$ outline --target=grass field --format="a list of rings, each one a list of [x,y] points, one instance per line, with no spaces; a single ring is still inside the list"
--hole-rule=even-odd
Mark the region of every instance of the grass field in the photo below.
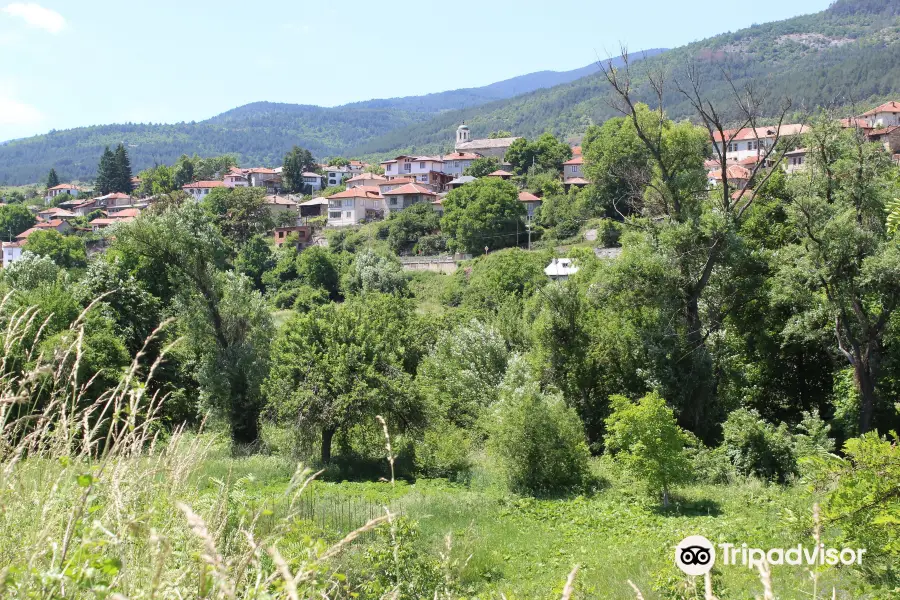
[[[439,480],[420,480],[414,483],[362,482],[315,482],[306,493],[312,508],[304,515],[326,539],[336,540],[387,505],[415,523],[418,533],[411,541],[413,555],[435,557],[446,550],[446,535],[451,534],[455,585],[468,598],[559,598],[567,575],[575,564],[580,565],[576,588],[579,598],[635,598],[629,579],[642,591],[644,598],[702,598],[702,579],[695,584],[673,565],[674,546],[687,535],[702,534],[716,543],[728,542],[762,548],[789,547],[802,543],[811,547],[813,497],[801,487],[780,487],[749,480],[726,486],[691,486],[680,491],[669,509],[664,510],[625,480],[616,479],[590,496],[549,499],[520,498],[503,492],[482,475],[466,486]],[[281,492],[294,467],[279,457],[256,457],[248,459],[213,459],[205,465],[197,482],[202,489],[215,479],[245,477],[252,483],[244,488],[252,502],[268,504],[276,515]],[[714,569],[714,591],[721,600],[762,597],[762,588],[757,571],[728,565]],[[782,600],[812,599],[813,583],[807,567],[775,566],[771,570],[776,597]],[[832,569],[819,573],[819,598],[830,597],[834,586],[837,598],[858,598],[862,583],[853,572]],[[366,567],[362,561],[371,538],[365,538],[352,548],[340,565],[348,571]]]

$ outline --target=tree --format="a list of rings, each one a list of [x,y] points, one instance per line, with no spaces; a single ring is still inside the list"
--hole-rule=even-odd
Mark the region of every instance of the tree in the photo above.
[[[379,255],[368,249],[363,252],[357,254],[352,267],[342,282],[342,286],[346,293],[355,294],[374,292],[379,292],[385,294],[397,294],[405,292],[407,287],[407,279],[400,264],[395,258]]]
[[[388,236],[387,240],[391,250],[397,254],[409,253],[421,237],[437,233],[440,228],[440,219],[429,202],[420,202],[398,212],[393,212],[388,222]]]
[[[489,133],[488,139],[497,139],[513,137],[512,132],[505,130],[500,130]]]
[[[128,194],[130,195],[133,191],[132,172],[128,155],[124,145],[120,143],[117,147],[114,156],[114,178],[113,191]]]
[[[463,175],[478,178],[484,177],[489,174],[500,169],[500,161],[496,157],[491,156],[487,157],[481,157],[471,162],[469,167],[464,170]]]
[[[371,164],[365,167],[364,172],[373,174],[384,175],[384,167],[379,164]]]
[[[691,464],[684,449],[690,440],[687,434],[677,425],[672,411],[658,394],[652,392],[634,403],[624,396],[615,396],[611,399],[613,410],[606,423],[607,433],[605,440],[607,450],[614,454],[617,461],[621,463],[636,477],[644,481],[650,490],[661,494],[664,507],[668,506],[671,490],[674,486],[689,481],[691,474]]]
[[[496,178],[483,178],[451,191],[443,201],[444,215],[441,221],[441,229],[448,240],[448,244],[453,250],[482,255],[486,248],[495,249],[518,245],[519,234],[526,231],[523,220],[527,212],[522,203],[518,201],[518,190],[512,183]]]
[[[411,426],[422,421],[421,409],[411,389],[411,375],[418,365],[422,343],[417,321],[409,302],[388,295],[370,294],[351,298],[342,304],[331,303],[318,307],[307,313],[295,315],[280,331],[273,345],[271,370],[265,385],[266,396],[275,417],[308,431],[315,429],[321,432],[321,458],[323,465],[331,462],[333,438],[338,431],[360,423],[374,424],[375,415],[384,415],[395,427]]]
[[[49,285],[56,281],[61,271],[59,267],[48,257],[40,256],[31,252],[23,252],[22,256],[3,270],[3,279],[13,288],[21,290],[33,290],[43,285]]]
[[[22,204],[9,204],[4,206],[0,206],[0,234],[8,241],[12,241],[17,235],[34,226],[36,219],[30,210]]]
[[[284,189],[291,193],[302,193],[304,189],[303,173],[313,171],[318,167],[312,155],[309,150],[303,149],[295,145],[290,152],[286,153],[283,163],[283,179]]]
[[[339,167],[345,167],[350,165],[350,161],[348,159],[341,157],[336,157],[328,160],[328,166]]]
[[[543,170],[550,170],[557,173],[561,173],[563,163],[572,157],[571,147],[558,139],[547,131],[532,142],[524,138],[517,139],[510,145],[505,156],[506,162],[510,163],[518,174],[525,175],[531,167],[538,166]]]
[[[106,146],[100,158],[95,184],[96,192],[103,196],[113,192],[118,180],[116,172],[116,161],[115,156],[108,146]]]
[[[267,238],[260,234],[253,236],[240,247],[235,262],[235,268],[249,278],[257,290],[264,291],[263,275],[276,264]]]
[[[35,231],[27,238],[23,249],[38,255],[49,257],[58,265],[64,268],[79,268],[87,265],[87,258],[85,244],[82,238],[63,235],[52,229]]]
[[[142,196],[159,196],[171,193],[177,189],[174,174],[174,169],[165,165],[157,165],[139,173],[140,185],[138,192]]]
[[[226,188],[222,187],[214,189],[202,199],[201,205],[213,219],[224,237],[237,249],[255,235],[264,235],[271,231],[275,225],[272,213],[265,201],[265,189],[260,187],[244,187]]]
[[[195,180],[195,160],[185,154],[183,154],[178,160],[172,169],[175,189],[181,189],[185,185]]]
[[[55,169],[51,168],[48,175],[46,186],[49,189],[58,186],[60,182]]]

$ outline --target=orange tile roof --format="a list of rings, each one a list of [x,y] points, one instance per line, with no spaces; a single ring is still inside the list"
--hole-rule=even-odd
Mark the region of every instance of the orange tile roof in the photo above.
[[[135,208],[131,208],[111,213],[108,216],[111,218],[119,218],[136,217],[140,215],[141,211]]]
[[[482,156],[473,153],[459,152],[454,152],[443,157],[443,161],[456,160],[476,160]]]
[[[378,187],[382,187],[388,185],[401,185],[409,183],[415,183],[414,179],[402,177],[400,177],[377,183]]]
[[[724,130],[724,140],[733,142],[751,140],[755,140],[758,136],[760,139],[767,138],[771,138],[775,136],[778,128],[775,126],[766,126],[768,127],[745,128],[738,130]],[[784,136],[796,135],[808,131],[808,126],[797,124],[783,124],[781,127],[781,135]],[[716,143],[722,141],[722,137],[717,130],[713,135],[713,139]]]
[[[729,180],[735,179],[739,180],[744,179],[750,179],[751,173],[748,169],[736,164],[727,166],[726,173]],[[709,176],[711,179],[718,180],[722,179],[721,169],[710,171]]]
[[[223,181],[200,181],[191,183],[184,185],[182,189],[202,189],[222,187],[225,185]]]
[[[410,183],[384,193],[388,195],[405,195],[412,194],[437,195],[436,193],[420,185]]]
[[[573,146],[571,147],[573,156],[580,156],[583,154],[582,150],[582,146],[578,145],[579,146]]]
[[[875,116],[880,113],[891,112],[895,113],[900,111],[900,102],[891,101],[874,108],[860,116],[863,117]]]
[[[511,177],[513,174],[503,170],[497,170],[487,175],[489,177],[503,177],[507,176]]]
[[[277,172],[273,169],[267,168],[251,168],[246,170],[247,173],[266,174],[270,174],[274,175]]]
[[[534,202],[542,200],[533,194],[527,191],[519,192],[518,200],[522,202]]]
[[[64,221],[60,219],[54,219],[52,220],[38,223],[34,226],[37,228],[54,228],[58,227],[64,223]]]
[[[563,165],[580,165],[584,164],[584,160],[582,156],[576,156],[576,157],[570,160],[563,163]]]
[[[386,177],[377,174],[371,173],[362,173],[351,178],[346,181],[350,182],[370,180],[386,181]]]
[[[24,240],[28,238],[32,234],[41,230],[36,227],[32,227],[15,236],[15,240]]]
[[[356,186],[358,187],[351,188],[328,197],[328,199],[359,198],[381,198],[381,192],[379,188],[375,186]]]
[[[48,191],[53,190],[73,189],[77,190],[78,189],[76,185],[70,184],[60,184],[55,186],[48,188]]]

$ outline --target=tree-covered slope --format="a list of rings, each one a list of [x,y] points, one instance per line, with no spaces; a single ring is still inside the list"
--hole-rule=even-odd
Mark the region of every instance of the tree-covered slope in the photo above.
[[[797,113],[820,106],[846,106],[900,96],[900,3],[888,0],[842,0],[821,13],[760,25],[710,38],[651,58],[633,66],[637,80],[648,69],[665,72],[670,80],[664,103],[674,118],[690,117],[694,112],[673,83],[677,77],[684,81],[687,68],[692,65],[701,76],[707,96],[721,105],[733,104],[733,93],[724,73],[728,73],[739,90],[749,83],[768,97],[768,109],[774,114],[784,96],[793,99]],[[560,136],[579,135],[590,123],[599,123],[617,114],[611,103],[610,89],[597,66],[593,74],[574,82],[469,109],[447,112],[435,118],[387,133],[353,149],[356,154],[370,155],[399,151],[436,151],[450,147],[456,126],[464,120],[478,137],[500,129],[531,137],[549,130]],[[638,95],[650,100],[649,88],[643,84]]]

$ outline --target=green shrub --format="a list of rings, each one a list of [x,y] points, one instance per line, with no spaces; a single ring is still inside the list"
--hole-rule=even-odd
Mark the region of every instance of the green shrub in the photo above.
[[[701,444],[687,450],[692,462],[695,481],[710,484],[727,484],[733,481],[737,475],[737,471],[729,458],[724,445],[712,449]]]
[[[603,219],[598,228],[598,239],[605,248],[620,247],[619,240],[621,236],[622,230],[622,225],[610,219]]]
[[[299,312],[308,312],[319,306],[329,302],[329,294],[325,289],[303,285],[294,289],[293,295],[294,299],[292,306],[293,309]]]
[[[796,473],[796,463],[793,447],[793,439],[786,425],[782,423],[777,427],[763,420],[757,411],[741,408],[730,413],[723,427],[725,451],[739,473],[743,475],[754,475],[764,479],[784,482]]]
[[[668,505],[670,488],[689,480],[692,474],[691,464],[685,447],[691,438],[677,424],[673,413],[661,396],[654,392],[634,402],[623,396],[611,397],[613,411],[606,421],[607,434],[605,441],[607,450],[613,453],[617,461],[636,478],[646,483],[649,492],[661,494],[664,506]]]
[[[527,372],[523,359],[516,357],[512,361],[502,387],[501,400],[495,407],[488,444],[488,452],[498,463],[511,490],[520,493],[552,495],[585,487],[589,476],[589,453],[582,424],[576,412],[565,404],[560,394],[543,394]]]
[[[415,444],[415,464],[417,474],[429,478],[445,478],[458,481],[467,479],[472,466],[470,455],[472,447],[472,441],[466,430],[445,422],[441,422],[435,426],[428,428]]]

